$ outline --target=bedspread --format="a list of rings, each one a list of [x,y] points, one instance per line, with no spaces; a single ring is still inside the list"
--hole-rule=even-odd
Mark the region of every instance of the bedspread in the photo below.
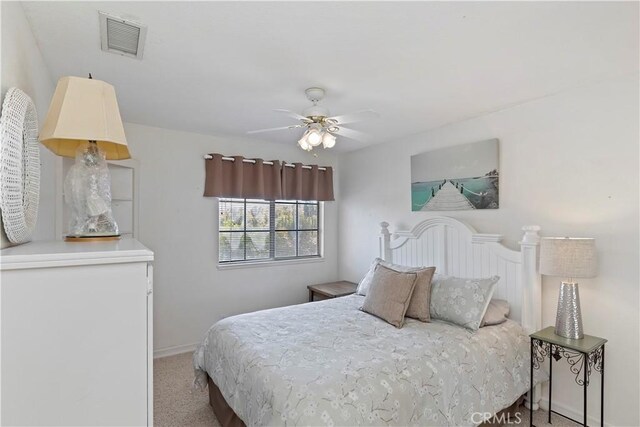
[[[206,372],[212,378],[230,406],[247,425],[473,425],[479,422],[476,412],[495,413],[511,404],[529,389],[529,339],[519,324],[509,320],[501,325],[485,327],[474,333],[458,326],[436,321],[424,323],[408,318],[403,328],[398,329],[358,309],[362,304],[363,296],[351,296],[246,314],[226,318],[212,326],[194,355],[196,384],[206,388]]]

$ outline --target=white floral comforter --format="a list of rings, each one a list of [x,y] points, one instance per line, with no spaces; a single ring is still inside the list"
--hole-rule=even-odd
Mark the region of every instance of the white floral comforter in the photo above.
[[[513,321],[481,329],[473,333],[461,327],[439,322],[424,323],[408,318],[403,329],[398,329],[373,316],[358,310],[364,297],[352,296],[235,316],[221,320],[210,329],[194,356],[197,386],[206,387],[206,372],[211,377],[232,409],[248,426],[263,425],[472,425],[473,412],[495,413],[511,404],[529,389],[529,340],[523,329]]]

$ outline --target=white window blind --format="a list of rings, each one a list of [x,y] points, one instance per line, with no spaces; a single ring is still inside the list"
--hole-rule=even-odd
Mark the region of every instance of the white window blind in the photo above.
[[[282,260],[288,259],[320,257],[320,204],[316,201],[273,201],[242,199],[219,199],[219,263],[226,263],[253,261]]]

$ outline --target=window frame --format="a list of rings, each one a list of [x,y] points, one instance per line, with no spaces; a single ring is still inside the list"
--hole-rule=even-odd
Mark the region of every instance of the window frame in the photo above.
[[[282,264],[324,261],[323,249],[324,245],[324,203],[319,201],[285,200],[273,200],[226,198],[218,198],[217,221],[217,233],[218,237],[217,248],[217,260],[218,268],[236,268],[252,266],[262,266],[272,264]],[[236,233],[246,235],[253,232],[269,234],[269,258],[247,259],[247,245],[244,246],[244,259],[230,260],[220,260],[220,236],[224,233]],[[243,229],[229,230],[220,230],[220,204],[224,202],[242,204],[243,210]],[[269,229],[259,230],[247,229],[247,204],[251,205],[252,203],[269,205]],[[295,256],[276,256],[276,232],[295,232]],[[276,205],[293,205],[295,212],[295,221],[294,228],[277,228],[276,221]],[[299,255],[300,245],[299,234],[306,231],[317,232],[317,254],[307,255]],[[309,205],[316,206],[317,212],[317,221],[316,228],[299,228],[300,205]]]

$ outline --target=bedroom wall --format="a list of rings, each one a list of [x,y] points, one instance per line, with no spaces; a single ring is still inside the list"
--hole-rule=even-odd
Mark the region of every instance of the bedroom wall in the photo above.
[[[638,75],[634,74],[532,101],[493,113],[452,124],[408,138],[352,152],[340,158],[341,196],[339,208],[339,273],[341,279],[358,280],[378,253],[378,222],[385,220],[391,223],[391,229],[406,229],[434,214],[410,211],[410,155],[442,147],[495,138],[500,139],[500,210],[444,213],[466,221],[481,232],[504,234],[508,246],[517,247],[523,225],[540,224],[543,236],[595,236],[599,258],[599,274],[597,278],[580,280],[583,318],[586,333],[607,338],[606,363],[606,422],[610,425],[630,426],[640,424],[637,404],[640,398],[638,380],[639,328],[639,193],[639,92]],[[581,391],[574,382],[566,364],[554,368],[554,407],[576,413],[582,409]],[[543,326],[554,325],[559,278],[543,278]],[[590,390],[589,411],[593,417],[599,417],[599,375],[595,374]]]
[[[308,297],[306,285],[335,280],[337,276],[337,202],[324,202],[324,260],[317,262],[283,263],[261,267],[249,267],[221,270],[217,268],[217,199],[203,197],[205,173],[203,155],[211,152],[269,159],[277,159],[333,166],[337,163],[334,152],[317,150],[318,158],[297,148],[294,143],[280,144],[233,137],[210,136],[125,123],[125,129],[132,157],[140,161],[140,198],[139,239],[155,252],[154,283],[154,348],[157,356],[189,350],[200,341],[210,326],[219,319],[232,315],[267,308],[306,302]],[[338,189],[338,175],[334,172],[336,198]]]
[[[40,123],[44,120],[55,85],[50,76],[25,15],[21,3],[17,2],[2,2],[0,6],[1,22],[1,88],[2,102],[8,89],[12,87],[18,87],[31,97],[36,107]],[[55,209],[55,180],[54,180],[56,156],[41,146],[41,174],[40,195],[38,219],[33,236],[34,240],[54,239]],[[0,217],[0,233],[1,247],[9,246]]]

